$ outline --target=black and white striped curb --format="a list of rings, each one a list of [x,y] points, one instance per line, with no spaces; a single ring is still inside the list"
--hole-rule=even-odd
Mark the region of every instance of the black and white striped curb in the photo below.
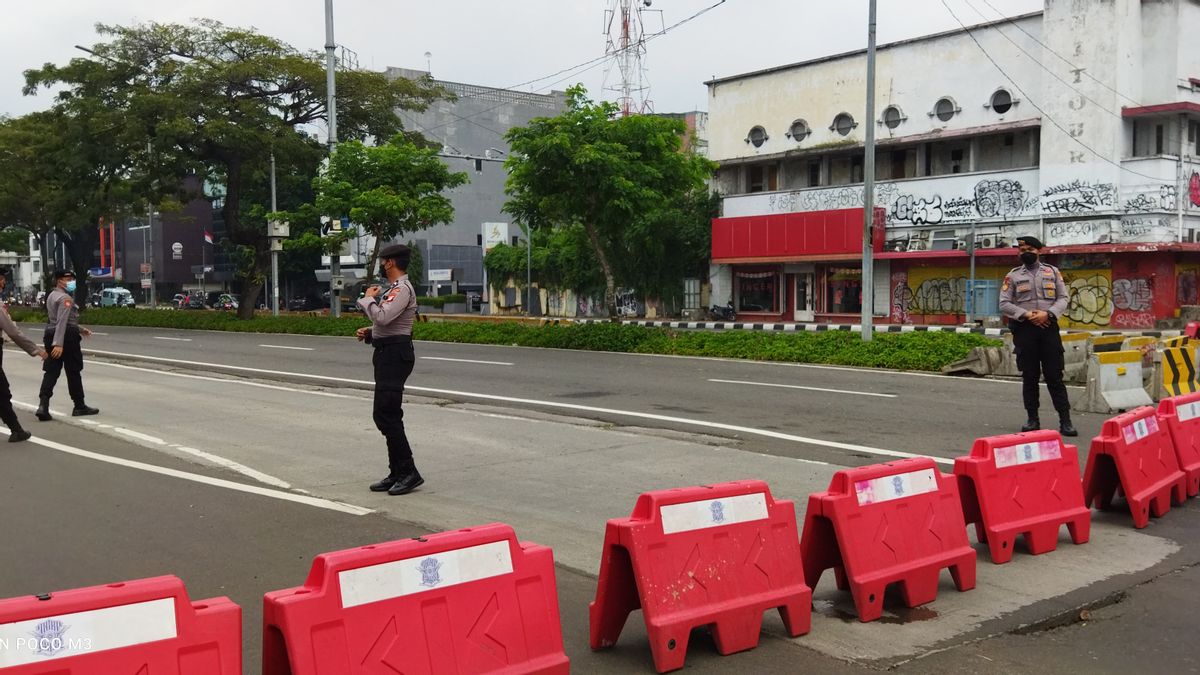
[[[861,332],[861,324],[770,323],[726,322],[701,321],[697,322],[680,321],[626,320],[622,324],[656,328],[736,330],[752,330],[782,332],[821,332],[834,331]],[[890,325],[875,325],[875,333],[941,332],[963,334],[979,334],[987,336],[1000,337],[1010,332],[1008,328],[992,328],[939,325]],[[1096,336],[1117,335],[1139,335],[1163,338],[1182,335],[1182,330],[1134,330],[1128,331],[1068,330],[1063,333],[1089,333]],[[607,319],[574,319],[577,324],[609,324]]]

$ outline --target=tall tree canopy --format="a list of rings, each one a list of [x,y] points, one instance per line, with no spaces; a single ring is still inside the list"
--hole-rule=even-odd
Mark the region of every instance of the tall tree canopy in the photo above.
[[[347,214],[352,222],[374,237],[374,246],[367,262],[367,269],[372,270],[382,244],[403,235],[452,221],[454,209],[449,197],[443,193],[467,182],[467,173],[451,172],[438,157],[436,150],[420,145],[403,135],[395,135],[388,143],[372,147],[356,141],[340,145],[331,159],[327,170],[313,181],[317,196],[314,206],[317,212]]]
[[[210,20],[198,20],[191,24],[97,25],[97,30],[104,40],[90,48],[97,58],[76,58],[63,67],[51,64],[25,72],[27,95],[43,87],[60,87],[55,108],[71,116],[102,109],[119,122],[106,136],[111,147],[136,163],[137,189],[151,196],[180,189],[182,175],[196,172],[206,183],[223,185],[223,215],[242,287],[241,315],[250,317],[270,260],[265,223],[266,203],[248,200],[266,170],[270,153],[308,163],[321,149],[317,140],[304,131],[327,119],[326,84],[322,54],[302,51],[275,38]],[[388,79],[378,72],[339,71],[336,85],[338,133],[340,139],[389,138],[403,130],[396,109],[421,110],[443,93],[429,80]]]
[[[610,317],[616,319],[616,290],[618,281],[644,292],[659,293],[668,285],[681,283],[682,273],[672,259],[691,260],[708,252],[694,232],[698,223],[707,228],[707,220],[696,220],[707,201],[706,182],[716,165],[701,156],[680,151],[685,127],[681,121],[649,115],[618,117],[616,104],[591,102],[581,85],[567,90],[567,109],[557,117],[535,119],[526,127],[514,128],[506,135],[512,149],[506,164],[510,172],[506,190],[510,197],[505,209],[524,225],[538,227],[582,227],[605,278],[605,301]]]

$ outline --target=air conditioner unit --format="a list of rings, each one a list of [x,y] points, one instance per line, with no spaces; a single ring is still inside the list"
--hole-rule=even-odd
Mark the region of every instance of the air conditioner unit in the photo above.
[[[977,239],[977,244],[978,248],[995,248],[996,237],[988,236]]]
[[[967,250],[968,246],[968,241],[965,239],[957,239],[955,242],[955,249],[960,250]]]
[[[958,248],[958,240],[955,230],[940,230],[933,231],[931,239],[931,250],[953,250]]]

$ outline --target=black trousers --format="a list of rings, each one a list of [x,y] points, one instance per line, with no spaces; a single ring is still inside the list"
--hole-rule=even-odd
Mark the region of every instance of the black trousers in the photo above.
[[[1039,409],[1039,379],[1044,378],[1056,411],[1062,416],[1069,416],[1070,406],[1067,391],[1063,382],[1064,360],[1064,349],[1057,321],[1053,321],[1044,329],[1027,322],[1010,322],[1013,336],[1018,368],[1022,372],[1024,406],[1030,417],[1037,417]]]
[[[81,374],[83,369],[83,357],[81,347],[82,337],[77,329],[68,328],[64,337],[63,352],[59,359],[47,358],[43,363],[44,375],[39,394],[41,399],[49,399],[53,394],[53,390],[63,370],[66,370],[69,395],[77,407],[86,404]],[[53,347],[54,328],[50,327],[44,331],[44,345],[48,354]]]
[[[386,439],[390,473],[394,477],[401,477],[416,470],[411,448],[407,438],[403,421],[403,394],[405,384],[415,365],[415,352],[411,338],[378,338],[373,341],[374,350],[373,359],[375,382],[373,417],[376,426]]]
[[[11,430],[18,430],[22,429],[14,410],[11,402],[12,398],[10,386],[2,367],[3,351],[4,350],[0,349],[0,420]]]

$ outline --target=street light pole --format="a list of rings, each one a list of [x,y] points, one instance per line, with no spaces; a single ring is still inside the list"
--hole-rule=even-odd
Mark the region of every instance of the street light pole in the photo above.
[[[863,342],[871,342],[873,335],[873,298],[874,292],[872,231],[874,223],[875,136],[876,23],[876,8],[877,0],[869,0],[866,111],[866,130],[864,168],[864,210],[861,308],[861,333]]]
[[[147,224],[149,239],[149,258],[148,262],[150,266],[150,305],[151,309],[157,309],[155,276],[157,271],[154,257],[153,215],[153,205],[148,199],[148,215]],[[152,142],[147,140],[147,156],[149,161],[152,150]]]
[[[325,0],[326,50],[326,65],[328,128],[328,143],[331,162],[337,142],[336,85],[335,81],[336,43],[334,37],[333,0]],[[341,315],[340,291],[335,288],[335,278],[340,276],[341,272],[340,264],[341,250],[331,251],[330,260],[330,315],[335,318]]]
[[[532,318],[532,295],[531,272],[531,255],[532,225],[526,224],[527,244],[527,275],[526,308],[526,315]]]
[[[279,316],[279,286],[278,253],[274,246],[271,246],[271,277],[272,283],[270,303],[273,316]],[[273,214],[277,211],[276,178],[276,163],[273,151],[270,156],[270,166],[271,210]]]

